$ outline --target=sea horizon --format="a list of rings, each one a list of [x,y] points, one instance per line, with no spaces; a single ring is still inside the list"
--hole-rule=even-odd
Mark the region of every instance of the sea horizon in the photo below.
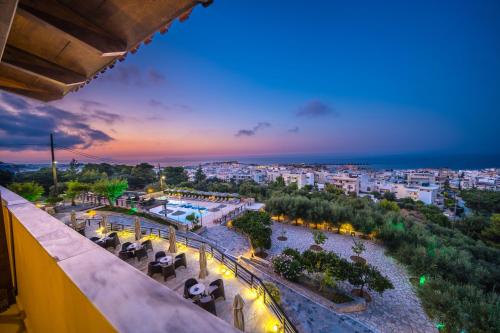
[[[318,165],[358,165],[366,168],[378,170],[389,169],[403,169],[446,168],[456,170],[496,168],[500,168],[500,154],[448,154],[431,153],[423,154],[363,155],[308,154],[266,155],[232,156],[202,156],[161,158],[156,161],[148,158],[142,159],[90,161],[78,161],[82,163],[97,163],[128,164],[133,165],[144,162],[162,166],[183,166],[188,167],[208,163],[236,161],[245,164],[259,164],[263,165],[278,164],[288,165],[293,164]],[[6,163],[17,164],[50,165],[49,161],[18,162],[14,161],[2,161]],[[70,162],[62,160],[60,165]]]

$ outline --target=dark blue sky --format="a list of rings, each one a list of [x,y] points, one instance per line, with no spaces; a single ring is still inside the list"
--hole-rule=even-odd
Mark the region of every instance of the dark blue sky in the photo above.
[[[166,35],[158,36],[110,73],[56,105],[71,111],[83,110],[82,100],[101,103],[101,108],[122,118],[111,126],[91,122],[92,127],[107,133],[111,139],[94,150],[108,156],[147,158],[151,156],[220,156],[272,154],[342,154],[363,155],[421,153],[500,153],[500,1],[259,1],[217,0],[208,8],[197,7],[185,23],[175,23]],[[146,133],[139,146],[131,137],[137,129],[137,114],[141,115],[141,132]]]

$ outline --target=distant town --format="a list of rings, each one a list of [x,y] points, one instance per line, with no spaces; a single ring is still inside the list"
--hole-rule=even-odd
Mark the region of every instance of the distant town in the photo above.
[[[365,165],[335,165],[281,164],[248,164],[235,161],[224,161],[220,162],[209,162],[194,166],[185,166],[184,168],[190,181],[194,181],[196,172],[200,167],[208,179],[215,179],[226,182],[234,182],[238,183],[249,181],[261,185],[274,182],[281,176],[286,186],[296,183],[298,189],[310,187],[322,191],[328,183],[340,189],[346,194],[362,197],[367,196],[376,201],[386,194],[393,194],[396,199],[410,198],[416,201],[420,201],[428,205],[435,205],[442,209],[447,217],[453,218],[457,213],[467,211],[463,200],[457,195],[460,190],[474,189],[492,191],[500,191],[500,168],[488,168],[476,170],[454,170],[446,168],[439,168],[374,170]],[[50,164],[12,164],[0,162],[0,169],[13,173],[35,171],[45,167],[50,167]],[[66,170],[70,165],[61,163],[57,169]],[[84,166],[80,163],[79,168]]]

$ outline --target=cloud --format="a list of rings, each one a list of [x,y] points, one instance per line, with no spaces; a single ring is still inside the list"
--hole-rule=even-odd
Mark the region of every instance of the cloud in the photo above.
[[[168,105],[159,100],[153,99],[148,100],[148,105],[155,109],[159,109],[161,112],[154,112],[154,114],[150,116],[145,118],[145,119],[153,121],[157,120],[161,120],[165,119],[165,114],[167,114],[171,117],[175,115],[191,112],[193,111],[190,106],[182,104],[176,104]]]
[[[102,109],[108,107],[104,104],[96,101],[80,99],[80,104],[81,102],[80,109],[87,115],[89,119],[92,118],[101,120],[109,124],[115,123],[115,122],[124,120],[122,116],[116,113],[110,112]]]
[[[269,127],[271,127],[271,124],[267,122],[260,122],[251,129],[240,129],[235,135],[236,137],[247,136],[253,136],[259,131],[262,129]]]
[[[291,128],[287,130],[287,132],[292,133],[298,133],[299,131],[299,127],[297,126],[293,127],[295,128]]]
[[[193,110],[188,105],[180,104],[176,104],[168,105],[158,100],[154,99],[150,99],[148,103],[151,107],[155,108],[159,108],[170,112],[189,112]]]
[[[87,148],[92,145],[112,141],[112,137],[102,131],[92,128],[88,123],[88,116],[84,114],[78,114],[50,105],[32,104],[23,98],[1,92],[0,97],[0,148],[11,150],[23,150],[27,149],[40,150],[48,149],[49,139],[49,134],[54,133],[56,142],[58,145],[70,147]]]
[[[110,82],[114,82],[129,86],[156,86],[164,84],[166,82],[166,78],[164,74],[157,70],[153,69],[145,70],[141,67],[135,65],[129,64],[127,65],[118,65],[112,70],[107,72],[103,75],[103,79]]]
[[[300,107],[296,114],[297,117],[303,117],[314,118],[324,116],[330,114],[335,115],[333,116],[338,116],[338,114],[333,108],[326,104],[318,100],[314,100],[307,102],[304,106]]]
[[[148,79],[152,82],[156,84],[161,84],[165,82],[166,80],[165,75],[158,71],[154,69],[150,69],[148,72]]]

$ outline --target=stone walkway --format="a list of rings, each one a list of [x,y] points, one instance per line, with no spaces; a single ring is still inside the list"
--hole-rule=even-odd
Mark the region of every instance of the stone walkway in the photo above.
[[[202,233],[200,235],[209,239],[217,242],[217,245],[227,250],[231,254],[236,257],[243,255],[248,255],[250,250],[250,246],[248,241],[246,237],[239,233],[233,230],[228,229],[226,226],[218,225],[217,226],[213,226],[207,229]]]
[[[394,285],[394,289],[386,291],[382,296],[375,292],[371,292],[373,300],[366,311],[349,315],[371,326],[384,333],[406,332],[417,333],[438,332],[425,313],[409,281],[408,275],[403,267],[390,257],[385,255],[383,247],[370,241],[364,241],[366,250],[362,255],[370,264],[378,268],[383,274],[389,278]],[[303,227],[273,223],[272,247],[269,252],[273,255],[280,254],[286,247],[295,248],[301,251],[308,249],[310,245],[314,244],[311,230]],[[327,232],[328,240],[322,246],[325,250],[332,251],[347,259],[353,254],[351,248],[353,244],[351,237]],[[280,241],[276,238],[281,235],[282,227],[286,232],[287,241]],[[301,311],[309,311],[307,308]]]

